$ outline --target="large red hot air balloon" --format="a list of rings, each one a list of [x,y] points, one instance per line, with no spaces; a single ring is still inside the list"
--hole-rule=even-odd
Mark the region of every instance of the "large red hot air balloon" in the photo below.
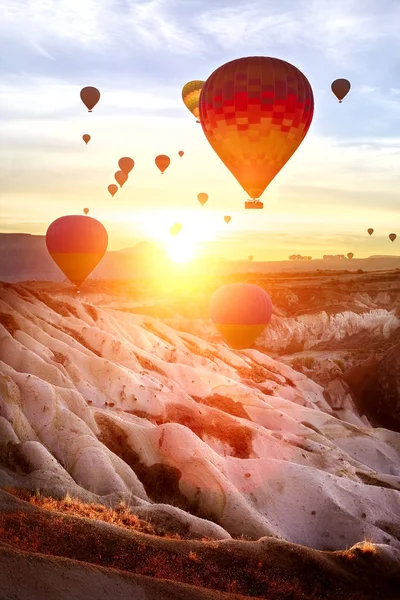
[[[166,155],[158,155],[155,159],[155,163],[161,172],[162,175],[164,172],[168,167],[170,163],[170,158]]]
[[[88,112],[91,112],[94,107],[98,102],[100,98],[100,93],[98,89],[94,87],[89,86],[81,89],[80,96],[82,101],[88,109]]]
[[[133,159],[129,157],[124,157],[119,160],[118,164],[120,168],[120,170],[126,174],[127,175],[131,172],[135,164]]]
[[[314,105],[313,94],[310,83],[300,70],[288,62],[276,58],[264,57],[249,57],[233,60],[216,69],[205,82],[200,96],[199,109],[202,128],[209,143],[252,200],[245,208],[262,208],[262,203],[257,200],[300,145],[306,134],[312,121]]]
[[[118,190],[118,186],[114,184],[110,184],[108,187],[108,190],[112,197],[116,194]]]
[[[91,137],[89,134],[84,134],[82,137],[82,138],[86,145],[90,141]]]
[[[128,175],[121,170],[115,173],[114,176],[115,179],[120,186],[121,188],[128,179]]]
[[[212,295],[210,306],[210,316],[215,325],[229,345],[233,348],[238,349],[249,348],[269,323],[272,313],[272,304],[269,295],[261,288],[253,284],[241,283],[234,283],[223,286]]]
[[[100,222],[88,216],[78,215],[71,215],[58,218],[49,227],[46,234],[46,245],[51,256],[58,266],[72,283],[79,287],[98,264],[104,255],[108,245],[108,235],[106,230]]]

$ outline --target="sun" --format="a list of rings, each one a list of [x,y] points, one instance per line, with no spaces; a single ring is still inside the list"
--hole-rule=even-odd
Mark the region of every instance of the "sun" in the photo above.
[[[188,239],[177,237],[169,241],[168,248],[168,256],[173,262],[181,264],[189,262],[193,258],[195,254],[193,243]]]

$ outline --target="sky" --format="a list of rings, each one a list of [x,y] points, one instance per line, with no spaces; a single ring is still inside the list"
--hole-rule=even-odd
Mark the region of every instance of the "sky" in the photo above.
[[[177,0],[0,0],[0,232],[45,233],[51,221],[65,214],[81,214],[84,206],[108,228],[110,251],[125,248],[143,240],[164,244],[170,239],[169,227],[180,221],[186,250],[221,257],[240,259],[252,254],[255,260],[284,260],[293,253],[314,256],[354,253],[356,257],[399,253],[387,235],[400,232],[400,2],[393,0]],[[272,56],[291,62],[305,74],[314,90],[315,114],[306,139],[263,194],[264,210],[244,210],[247,195],[210,146],[200,126],[182,102],[181,89],[186,82],[195,79],[205,80],[215,69],[231,59],[255,55]],[[131,156],[136,164],[125,185],[112,199],[107,190],[121,156]],[[78,94],[83,86],[96,86],[101,92],[101,100],[89,115]],[[332,93],[330,83],[341,76],[351,80],[352,89],[341,105]],[[153,161],[158,153],[171,156],[170,168],[161,176]],[[207,192],[210,198],[203,209],[197,201],[198,192]],[[87,146],[81,139],[85,132],[93,137]],[[233,217],[228,226],[224,221],[224,214]],[[370,226],[376,230],[371,238],[366,231]]]

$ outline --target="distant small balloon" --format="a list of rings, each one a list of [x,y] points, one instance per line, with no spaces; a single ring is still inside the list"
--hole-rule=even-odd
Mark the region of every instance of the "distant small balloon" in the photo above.
[[[91,136],[88,134],[84,134],[82,137],[83,141],[87,144],[88,144],[89,140],[90,142]]]
[[[174,236],[180,233],[182,229],[182,225],[180,223],[176,223],[170,228],[170,232],[172,236]]]
[[[131,172],[135,164],[134,160],[132,158],[128,157],[124,157],[119,160],[118,164],[120,168],[121,171],[127,175]]]
[[[207,202],[208,198],[208,194],[204,193],[199,193],[197,196],[197,198],[199,202],[203,207],[206,202]]]
[[[89,208],[84,208],[83,211],[86,216],[89,212]]]
[[[342,101],[346,95],[347,95],[350,90],[351,86],[350,82],[346,79],[338,79],[334,81],[333,81],[331,85],[331,87],[332,91],[339,101],[339,103],[342,103]]]
[[[354,256],[354,253],[350,252],[347,254],[347,258],[351,260]]]
[[[374,230],[375,229],[369,228],[367,231],[370,236],[373,234]]]
[[[184,154],[184,150],[183,152],[182,150],[178,152],[178,154],[181,158]]]
[[[392,234],[389,234],[389,238],[393,243],[394,241],[397,237],[398,236],[394,233],[390,233]]]
[[[226,223],[229,223],[231,221],[231,217],[229,216],[224,216],[224,219]]]
[[[127,180],[128,179],[128,175],[122,171],[120,170],[115,173],[114,176],[115,179],[120,186],[122,188],[124,184]]]
[[[100,98],[100,93],[97,88],[88,86],[81,90],[80,95],[82,101],[88,109],[90,113],[94,107],[98,102]]]
[[[118,189],[117,185],[113,184],[111,184],[108,186],[108,190],[112,197],[117,193]]]
[[[170,158],[166,155],[158,155],[155,159],[155,163],[161,172],[161,174],[164,174],[164,171],[167,169],[170,164]]]

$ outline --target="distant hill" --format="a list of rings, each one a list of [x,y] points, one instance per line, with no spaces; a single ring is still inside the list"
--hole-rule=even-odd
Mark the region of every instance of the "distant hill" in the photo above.
[[[0,280],[6,282],[29,281],[63,281],[65,278],[48,254],[44,236],[20,233],[0,233]],[[235,273],[247,271],[263,273],[272,272],[304,272],[320,270],[359,270],[370,271],[400,269],[400,256],[381,256],[377,255],[362,259],[342,260],[337,259],[327,260],[318,259],[304,262],[288,261],[260,262],[247,260],[233,261],[219,257],[205,257],[196,261],[197,266],[215,273]],[[108,251],[99,265],[92,274],[92,278],[109,279],[129,279],[159,276],[171,263],[160,248],[147,241],[142,241],[134,246],[117,251]]]

